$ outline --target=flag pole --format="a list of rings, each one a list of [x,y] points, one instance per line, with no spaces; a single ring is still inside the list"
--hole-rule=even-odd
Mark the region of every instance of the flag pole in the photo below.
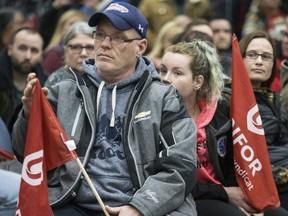
[[[101,198],[95,188],[91,180],[82,164],[79,158],[77,156],[76,161],[78,165],[79,165],[80,169],[86,180],[88,184],[96,198],[102,209],[106,216],[110,216],[106,209],[104,204]]]
[[[102,200],[92,182],[81,162],[78,156],[76,156],[75,159],[79,167],[87,182],[89,186],[96,198],[102,209],[105,214],[105,216],[110,216],[106,209],[104,204]],[[73,154],[78,155],[73,151],[77,148],[76,147],[74,140],[67,140],[66,142],[62,133],[60,133],[61,138],[65,144],[68,149],[71,153],[74,152]]]

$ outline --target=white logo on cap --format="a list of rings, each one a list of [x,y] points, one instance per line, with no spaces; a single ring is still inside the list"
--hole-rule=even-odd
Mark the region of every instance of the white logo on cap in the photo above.
[[[113,3],[109,5],[105,11],[111,10],[115,10],[120,12],[123,13],[127,13],[130,11],[125,7],[124,6],[117,4],[119,3]]]
[[[144,30],[144,29],[141,24],[139,24],[138,29],[142,34]]]

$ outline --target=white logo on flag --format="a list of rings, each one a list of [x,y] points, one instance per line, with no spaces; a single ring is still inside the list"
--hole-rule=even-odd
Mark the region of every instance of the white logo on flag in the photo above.
[[[248,130],[259,135],[264,135],[264,130],[262,124],[261,116],[260,116],[258,107],[256,104],[247,114],[247,124]]]
[[[33,186],[35,186],[40,185],[43,180],[43,171],[42,167],[43,161],[43,150],[40,150],[40,151],[32,153],[32,154],[26,156],[23,163],[22,173],[22,177],[25,182]]]

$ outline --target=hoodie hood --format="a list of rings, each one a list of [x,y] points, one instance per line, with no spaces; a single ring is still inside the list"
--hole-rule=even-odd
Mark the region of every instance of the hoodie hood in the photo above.
[[[109,89],[113,89],[115,85],[117,85],[117,89],[119,89],[123,88],[128,85],[137,83],[145,70],[149,70],[151,78],[156,80],[160,80],[160,79],[159,75],[154,66],[153,62],[146,57],[142,57],[140,58],[139,58],[137,66],[134,74],[125,79],[113,84],[107,85],[108,90]],[[94,59],[88,59],[84,61],[83,62],[83,66],[82,64],[85,73],[87,74],[89,78],[96,87],[99,88],[100,84],[103,80],[102,79],[99,75],[96,68]]]
[[[101,118],[104,115],[110,115],[106,118],[110,119],[110,127],[114,127],[116,120],[119,115],[124,112],[123,108],[127,105],[129,97],[138,81],[140,80],[142,75],[144,71],[149,71],[152,79],[160,80],[158,73],[155,68],[153,63],[149,59],[145,57],[140,57],[135,72],[130,76],[125,79],[113,84],[106,84],[99,75],[96,68],[94,59],[88,59],[83,62],[83,68],[85,72],[91,81],[98,89],[97,94],[96,108],[97,114],[96,112],[97,119]],[[102,111],[105,110],[105,113]]]

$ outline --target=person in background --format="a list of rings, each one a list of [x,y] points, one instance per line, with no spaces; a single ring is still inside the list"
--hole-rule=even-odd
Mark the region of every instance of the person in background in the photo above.
[[[231,54],[232,48],[231,49],[232,40],[232,28],[231,24],[229,20],[224,18],[213,18],[209,23],[214,33],[214,37],[213,38],[214,44],[220,56],[220,61],[222,65],[224,74],[230,78],[231,78],[232,52]]]
[[[282,93],[286,91],[281,89],[285,86],[285,75],[284,78],[284,82],[283,79],[283,75],[281,75],[282,61],[288,58],[288,20],[287,18],[286,24],[286,28],[281,32],[282,36],[281,41],[277,41],[275,45],[276,49],[277,61],[277,66],[278,72],[274,80],[271,85],[271,89],[274,91],[281,93],[282,101],[284,105],[287,112],[288,112],[287,102],[285,102],[287,95]]]
[[[2,167],[0,167],[0,192],[1,190],[0,197],[0,216],[15,216],[18,197],[18,191],[19,193],[21,175],[19,173],[6,170],[2,169]],[[7,128],[4,122],[0,116],[0,165],[6,161],[14,159],[15,157],[12,150],[11,138]]]
[[[84,12],[89,17],[93,15],[94,13],[98,11],[98,6],[102,0],[82,0],[82,7],[81,5],[80,10]]]
[[[285,27],[285,21],[287,17],[287,8],[284,7],[283,0],[252,0],[250,5],[249,10],[246,14],[242,29],[242,37],[250,33],[255,31],[260,30],[267,32],[271,36],[273,40],[280,41],[281,39],[281,32]]]
[[[287,113],[288,111],[288,59],[288,24],[286,28],[283,32],[283,37],[281,45],[282,54],[282,58],[285,60],[282,60],[281,65],[281,73],[280,77],[281,83],[281,101],[283,104],[286,111]]]
[[[176,44],[182,42],[190,42],[194,39],[198,39],[214,44],[214,33],[212,28],[207,20],[199,19],[192,19],[192,21],[186,25],[186,26],[182,33],[180,34],[174,39],[173,44]],[[221,60],[221,64],[227,66],[223,69],[224,71],[224,75],[223,79],[227,82],[231,79],[230,74],[229,76],[230,72],[227,68],[230,68],[226,65],[229,65],[229,61],[222,59]],[[227,69],[229,72],[225,71]]]
[[[64,65],[64,50],[63,39],[69,28],[73,24],[78,21],[87,21],[88,19],[87,15],[83,12],[77,9],[70,9],[65,12],[60,18],[58,22],[54,33],[48,45],[44,51],[43,57],[42,66],[46,74],[49,75],[56,70]]]
[[[279,93],[272,91],[270,87],[272,82],[277,74],[276,52],[273,39],[271,38],[269,34],[263,31],[255,31],[245,36],[240,40],[239,45],[240,50],[249,77],[254,91],[254,93],[259,110],[263,126],[270,159],[274,178],[280,196],[281,206],[288,211],[288,183],[287,179],[288,173],[288,115],[281,103]]]
[[[145,53],[147,46],[146,36],[148,23],[144,16],[131,4],[119,1],[111,4],[103,11],[95,14],[89,19],[89,25],[96,28],[93,34],[95,50],[95,57],[84,61],[83,66],[85,74],[80,77],[74,74],[74,79],[64,80],[50,87],[43,89],[44,93],[48,93],[48,99],[69,138],[74,140],[77,146],[76,152],[81,159],[92,182],[106,206],[107,211],[112,215],[128,216],[143,215],[161,216],[167,214],[174,216],[197,216],[195,204],[190,193],[195,184],[196,158],[196,131],[195,124],[188,115],[185,105],[173,87],[161,84],[157,71],[152,63],[148,58],[141,56]],[[86,181],[83,179],[76,161],[72,161],[49,172],[48,184],[50,202],[54,204],[53,211],[55,216],[66,215],[95,215],[100,216],[104,215],[101,208]],[[23,109],[13,129],[13,148],[17,154],[19,160],[23,159],[30,108],[34,87],[36,83],[35,74],[31,73],[22,99]]]
[[[185,28],[182,32],[182,33],[177,36],[174,41],[174,44],[185,41],[187,41],[189,36],[187,36],[191,34],[191,32],[200,32],[204,33],[209,36],[213,41],[214,35],[213,31],[207,20],[201,19],[192,19],[185,27]],[[210,40],[209,38],[208,41]]]
[[[173,44],[175,44],[183,42],[190,42],[194,40],[194,39],[198,39],[202,41],[209,42],[211,44],[213,44],[213,38],[206,34],[206,33],[199,31],[193,31],[189,32],[189,34],[185,34],[185,37],[177,38],[173,41]],[[181,39],[180,40],[180,41],[177,40]]]
[[[93,29],[86,22],[82,21],[78,21],[71,26],[68,31],[63,41],[64,47],[64,66],[58,69],[50,75],[46,81],[45,86],[48,87],[72,76],[73,79],[73,74],[68,71],[72,69],[75,73],[79,73],[81,75],[84,73],[82,65],[83,61],[88,58],[93,58],[95,54],[94,49],[94,40],[92,36]]]
[[[211,18],[212,10],[210,0],[193,1],[189,0],[178,1],[170,0],[141,0],[138,6],[139,9],[144,15],[147,19],[149,23],[148,33],[147,38],[149,44],[148,47],[148,52],[150,52],[154,45],[154,42],[162,26],[166,23],[173,19],[177,16],[181,15],[185,15],[192,19],[199,18],[207,20]]]
[[[190,42],[195,39],[199,39],[199,40],[208,42],[209,43],[214,45],[214,33],[211,27],[207,21],[205,20],[199,19],[195,19],[187,25],[183,32],[176,37],[173,42],[173,44],[176,44],[182,42]],[[225,82],[229,82],[231,79],[231,77],[225,73],[225,69],[223,69],[224,71],[223,78]],[[226,65],[226,61],[225,61],[221,58],[222,69],[224,64]]]
[[[190,42],[185,42],[179,43],[167,48],[163,57],[160,72],[161,81],[173,86],[178,90],[186,104],[190,117],[194,120],[197,126],[197,183],[193,190],[192,194],[195,200],[198,216],[232,216],[241,216],[250,215],[256,212],[249,204],[237,183],[235,178],[233,158],[233,146],[231,134],[230,109],[230,102],[222,97],[222,93],[224,85],[222,67],[220,59],[214,46],[204,41],[198,40],[193,40]],[[288,215],[284,209],[279,208],[274,210],[269,211],[264,215]]]
[[[45,50],[51,39],[55,31],[60,18],[65,12],[71,9],[80,9],[81,5],[81,1],[69,0],[39,0],[38,5],[38,30],[42,37],[44,42],[43,49]]]
[[[163,26],[159,32],[156,39],[154,43],[154,45],[150,53],[147,54],[148,57],[151,58],[154,63],[157,70],[158,72],[160,66],[162,57],[164,53],[164,50],[169,46],[173,44],[173,42],[178,35],[184,31],[185,25],[180,23],[175,19],[171,20],[173,21],[170,21],[163,25]]]
[[[16,208],[18,199],[18,195],[20,187],[21,175],[17,173],[0,169],[0,191],[1,189],[0,198],[0,216],[15,216],[16,212]]]
[[[24,14],[18,9],[7,7],[3,7],[5,8],[0,8],[0,51],[7,47],[11,42],[12,35],[19,29],[25,26],[26,25],[25,20]]]
[[[3,50],[0,54],[0,99],[1,103],[0,110],[0,115],[3,119],[10,133],[16,117],[18,113],[22,106],[21,99],[23,95],[23,91],[26,85],[27,81],[27,76],[33,70],[36,74],[43,86],[46,79],[41,66],[43,41],[41,35],[36,31],[30,28],[22,28],[15,32],[12,37],[12,41],[7,48]]]

